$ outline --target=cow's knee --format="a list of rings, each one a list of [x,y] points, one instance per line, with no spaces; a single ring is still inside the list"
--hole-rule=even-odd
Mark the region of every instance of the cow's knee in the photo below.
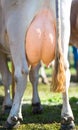
[[[38,82],[38,76],[39,78],[38,74],[35,74],[34,71],[30,70],[29,77],[30,81],[32,84],[33,86],[35,82],[37,86]]]
[[[29,77],[32,84],[34,84],[36,81],[38,84],[39,73],[38,75],[39,71],[39,70],[41,66],[40,62],[36,67],[31,67],[31,69],[29,73]]]
[[[14,78],[16,83],[20,82],[22,79],[26,79],[24,78],[29,74],[24,72],[26,71],[22,72],[21,68],[20,70],[15,70]]]
[[[28,75],[29,71],[28,70],[28,65],[26,60],[24,59],[23,63],[22,64],[22,71],[21,69],[22,74],[24,74]]]

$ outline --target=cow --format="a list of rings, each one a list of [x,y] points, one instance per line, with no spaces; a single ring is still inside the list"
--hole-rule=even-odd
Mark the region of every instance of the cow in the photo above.
[[[7,59],[5,54],[0,51],[0,70],[2,78],[2,82],[4,86],[4,96],[5,94],[4,99],[2,106],[2,114],[10,110],[12,105],[12,100],[10,94],[10,86],[12,83],[12,79],[11,72],[9,70],[7,63]]]
[[[78,29],[78,1],[77,0],[73,0],[72,2],[71,9],[71,13],[70,17],[71,25],[70,23],[71,29],[70,41],[70,45],[72,45],[73,47],[73,45],[78,48],[78,35],[77,37]]]
[[[4,113],[5,109],[7,110],[11,108],[12,104],[12,101],[10,95],[10,86],[12,82],[12,78],[11,73],[9,70],[7,62],[7,58],[8,58],[5,52],[7,52],[7,47],[5,50],[1,44],[3,42],[1,41],[2,37],[1,39],[2,35],[1,34],[3,26],[2,25],[2,21],[3,23],[2,19],[2,15],[1,2],[0,4],[0,71],[2,78],[2,82],[4,86],[4,91],[5,95],[2,107],[2,113]]]
[[[19,123],[22,119],[21,107],[22,97],[25,90],[25,86],[27,81],[28,70],[28,66],[32,64],[32,71],[30,71],[30,79],[33,85],[33,80],[37,78],[35,68],[39,61],[42,60],[48,65],[51,60],[53,60],[53,59],[55,55],[55,67],[53,79],[52,83],[53,85],[53,91],[62,91],[63,97],[63,104],[61,116],[62,118],[61,127],[65,129],[70,129],[74,127],[74,118],[69,102],[68,94],[68,90],[70,78],[69,65],[67,56],[68,54],[68,47],[70,35],[70,13],[72,0],[66,1],[68,0],[62,0],[60,3],[60,0],[53,1],[51,0],[37,0],[39,1],[34,0],[30,1],[31,0],[0,0],[0,2],[2,13],[2,18],[0,22],[2,23],[1,36],[1,43],[0,43],[3,47],[7,48],[9,54],[10,54],[12,61],[13,62],[15,71],[14,72],[14,76],[16,84],[16,87],[14,99],[10,113],[5,124],[5,128],[11,128],[19,124]],[[42,40],[43,41],[45,40],[46,46],[50,41],[50,48],[51,46],[52,42],[56,43],[56,48],[54,45],[55,51],[55,53],[53,49],[53,55],[54,53],[56,54],[51,57],[51,55],[50,56],[48,60],[45,54],[46,53],[42,53],[42,58],[41,60],[39,56],[38,54],[40,53],[37,53],[39,59],[37,60],[35,56],[35,60],[34,64],[32,61],[33,57],[30,56],[31,52],[27,51],[29,47],[29,43],[31,45],[33,38],[34,27],[36,30],[37,28],[37,33]],[[56,26],[57,31],[53,31],[56,33],[52,34],[52,29],[54,29],[55,24],[53,24],[52,6],[53,7],[56,1]],[[48,25],[43,22],[39,20],[42,19],[42,21],[47,20],[48,20],[49,27],[48,31],[49,35],[47,34],[47,29]],[[34,90],[34,93],[36,98],[32,101],[37,100],[34,102],[38,102],[39,100],[38,96]],[[47,26],[40,26],[39,22],[41,22],[41,25],[45,25]],[[41,27],[43,27],[43,34],[41,31]],[[37,39],[34,41],[36,46]],[[54,40],[55,34],[56,36],[56,40]],[[39,16],[43,13],[43,16]],[[34,33],[34,37],[36,38],[36,36]],[[40,43],[38,42],[40,46],[41,42],[40,40]],[[46,40],[47,36],[48,35],[48,39]],[[26,50],[25,47],[25,42],[26,44]],[[35,22],[36,24],[38,26],[35,26]],[[32,39],[29,39],[29,35],[30,37]],[[45,51],[45,47],[43,46],[43,47]],[[52,53],[50,50],[50,55]],[[37,83],[36,81],[35,85],[35,87]],[[66,9],[64,8],[66,5]],[[41,49],[40,47],[39,45],[39,49]],[[48,55],[49,56],[49,52]]]

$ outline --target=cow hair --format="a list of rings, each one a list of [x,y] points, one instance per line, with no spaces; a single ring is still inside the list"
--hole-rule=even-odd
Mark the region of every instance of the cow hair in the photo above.
[[[57,25],[57,31],[56,44],[55,59],[54,72],[53,71],[52,81],[51,90],[53,90],[55,92],[64,92],[65,90],[65,85],[64,87],[65,81],[65,70],[64,59],[61,44],[62,46],[61,41],[61,28],[60,13],[60,3],[56,3],[57,8],[56,6],[57,12],[56,11],[57,15],[56,13]],[[57,0],[56,2],[58,2]]]
[[[62,55],[61,50],[58,54],[57,52],[57,55],[55,59],[54,71],[53,72],[52,81],[51,90],[54,92],[64,92],[65,90],[64,81],[65,83],[65,73],[64,62],[63,53]]]

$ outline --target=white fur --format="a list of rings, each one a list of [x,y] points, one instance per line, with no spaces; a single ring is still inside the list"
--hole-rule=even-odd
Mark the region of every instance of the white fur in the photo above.
[[[27,61],[25,55],[25,47],[24,49],[25,38],[26,32],[31,22],[38,11],[45,5],[45,7],[47,6],[45,2],[45,0],[0,0],[2,9],[2,13],[4,24],[4,28],[2,28],[2,32],[1,33],[3,34],[6,28],[8,35],[9,39],[9,43],[8,43],[10,50],[11,54],[15,69],[16,88],[14,100],[11,111],[8,118],[8,122],[11,123],[11,118],[12,116],[16,116],[19,117],[21,112],[21,103],[23,94],[25,90],[26,81],[28,72],[28,68]],[[62,45],[62,49],[64,54],[64,58],[66,73],[66,81],[65,85],[66,87],[66,91],[67,92],[63,93],[63,104],[62,113],[62,117],[67,116],[71,116],[73,119],[73,116],[70,105],[69,106],[68,91],[70,79],[68,58],[68,48],[70,33],[70,14],[71,4],[72,0],[61,0],[60,10],[61,14],[60,21],[61,19],[61,25]],[[37,82],[36,80],[35,85],[32,80],[33,88],[34,86],[33,95],[33,102],[38,102],[39,100],[38,92],[37,87]],[[49,0],[50,4],[49,2],[50,8],[54,8],[55,11],[54,5],[55,7],[55,0]],[[35,71],[34,76],[36,76],[36,79],[38,80],[37,74],[36,74],[38,70],[35,69],[33,72]],[[1,37],[2,42],[0,43],[4,46],[5,43],[3,37]],[[3,25],[2,21],[0,21],[2,24]]]

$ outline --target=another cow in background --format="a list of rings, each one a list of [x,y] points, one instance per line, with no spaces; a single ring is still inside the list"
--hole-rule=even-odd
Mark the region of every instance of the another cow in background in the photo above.
[[[35,79],[37,79],[37,72],[35,68],[37,64],[41,60],[42,60],[48,65],[51,60],[53,60],[55,54],[55,69],[53,81],[53,90],[56,91],[62,91],[63,95],[63,102],[62,115],[61,113],[62,119],[62,128],[64,128],[69,129],[74,127],[74,119],[72,111],[69,102],[68,93],[68,89],[70,81],[69,63],[68,60],[68,47],[70,35],[70,13],[72,0],[62,0],[60,3],[60,0],[56,0],[56,10],[57,32],[57,36],[56,38],[55,24],[52,12],[52,6],[54,6],[55,1],[49,0],[40,0],[38,1],[34,0],[30,1],[24,0],[0,0],[1,7],[2,11],[2,17],[1,21],[2,25],[4,25],[1,31],[1,42],[2,46],[7,47],[11,56],[14,65],[15,71],[14,75],[15,77],[16,85],[16,89],[13,103],[12,108],[6,123],[5,126],[6,128],[10,128],[15,126],[17,124],[22,120],[21,105],[22,97],[25,90],[26,81],[27,81],[28,68],[28,64],[32,65],[30,73],[31,73],[30,78],[32,84]],[[37,34],[38,38],[40,38],[40,43],[38,40],[39,49],[37,52],[33,53],[29,52],[27,48],[28,48],[29,44],[32,45],[32,40],[34,45],[34,42],[36,46],[37,39],[35,34]],[[43,46],[44,50],[44,54],[43,52],[40,58],[40,54],[41,48],[42,43],[46,43],[46,46]],[[34,104],[35,103],[39,101],[38,94],[36,97],[36,91],[33,93],[35,94],[35,98],[33,100]],[[47,43],[50,43],[49,49],[47,51],[47,55],[45,55],[45,48],[47,48]],[[36,53],[39,59],[32,59],[35,57],[31,56]],[[56,42],[56,52],[52,47],[50,44],[55,45]],[[25,48],[24,43],[27,42],[26,45],[26,52],[27,58],[26,60],[25,52]],[[7,31],[6,39],[5,39],[3,34],[6,34]],[[34,32],[36,31],[36,33],[34,33],[34,37],[33,36],[33,32]],[[49,50],[51,47],[53,51]],[[38,85],[36,81],[35,86]],[[41,26],[42,28],[44,30],[41,30]],[[48,24],[45,22],[48,21]],[[7,42],[4,41],[7,39]],[[32,62],[35,60],[35,63]],[[48,32],[47,34],[47,30],[48,28]],[[32,39],[35,38],[35,42],[34,39]]]

